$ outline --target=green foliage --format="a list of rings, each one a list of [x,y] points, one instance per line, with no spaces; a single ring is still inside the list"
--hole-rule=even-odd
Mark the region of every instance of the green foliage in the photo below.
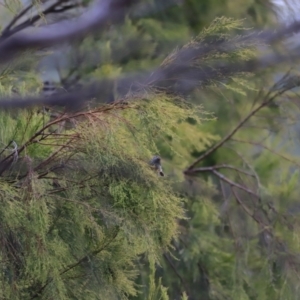
[[[283,147],[288,131],[285,122],[278,123],[276,118],[285,116],[289,125],[297,118],[295,98],[289,102],[279,95],[276,100],[288,103],[277,108],[267,105],[256,115],[240,126],[232,137],[198,164],[197,168],[222,166],[215,172],[205,171],[184,177],[182,172],[186,167],[236,128],[243,118],[269,96],[268,91],[273,81],[273,74],[264,74],[264,80],[244,72],[220,72],[209,82],[197,81],[196,89],[188,92],[185,96],[159,92],[148,86],[138,94],[127,94],[126,102],[102,105],[69,115],[61,115],[53,121],[36,109],[10,113],[0,112],[0,175],[0,223],[1,299],[186,299],[295,299],[298,294],[299,253],[298,174],[299,159],[291,147],[298,147],[295,131],[291,143]],[[100,98],[107,100],[107,88],[115,84],[124,71],[168,66],[177,59],[181,49],[204,49],[203,54],[188,62],[189,67],[213,69],[218,63],[247,61],[256,55],[256,47],[261,45],[256,36],[232,36],[244,29],[243,22],[220,16],[208,27],[212,17],[227,9],[240,18],[248,13],[262,22],[263,16],[258,13],[260,6],[249,0],[232,4],[226,1],[185,1],[182,11],[173,6],[162,14],[158,12],[145,18],[135,19],[126,18],[124,25],[111,28],[98,36],[84,40],[70,55],[83,55],[85,64],[75,66],[85,82],[91,78],[106,79]],[[11,95],[17,87],[17,93],[36,95],[42,85],[33,71],[38,60],[35,55],[28,55],[1,70],[0,96]],[[148,163],[153,154],[162,154],[166,178],[159,177]],[[59,132],[53,130],[48,121],[57,126],[70,119],[76,120],[76,128]],[[231,46],[229,50],[210,46],[222,41]],[[190,38],[191,29],[198,33],[196,37]],[[163,2],[151,1],[158,6]]]
[[[198,118],[187,106],[180,106],[162,95],[148,100],[137,100],[123,110],[114,109],[111,113],[101,109],[90,113],[91,119],[82,120],[76,129],[61,137],[57,136],[54,144],[52,136],[42,132],[32,139],[41,124],[41,115],[31,112],[21,112],[15,120],[8,114],[3,115],[2,122],[8,122],[11,130],[2,135],[4,144],[11,139],[17,140],[20,149],[18,161],[12,163],[12,167],[6,171],[2,187],[2,203],[1,218],[3,243],[2,268],[3,297],[12,299],[29,298],[41,293],[45,298],[52,297],[68,299],[74,296],[84,299],[104,299],[125,298],[136,293],[133,279],[136,275],[135,263],[138,256],[142,254],[155,262],[159,262],[162,252],[168,250],[171,241],[178,234],[177,220],[183,217],[182,201],[173,190],[169,179],[161,180],[148,164],[149,159],[156,148],[156,137],[166,134],[162,128],[172,128],[176,122],[171,118],[164,118],[165,110],[177,115],[178,119],[184,118],[184,112]],[[167,299],[166,289],[160,288],[161,299]],[[57,152],[63,146],[64,152]],[[24,122],[28,127],[21,127]],[[72,146],[68,147],[70,140]]]

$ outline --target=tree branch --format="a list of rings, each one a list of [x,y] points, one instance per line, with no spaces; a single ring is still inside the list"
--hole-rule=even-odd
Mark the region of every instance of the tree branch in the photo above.
[[[56,7],[69,0],[57,0],[57,1],[47,8],[43,9],[45,10],[36,14],[36,15],[29,18],[25,21],[15,27],[15,28],[11,29],[13,25],[31,9],[35,6],[31,4],[25,8],[16,16],[13,19],[4,29],[1,34],[0,41],[7,38],[20,31],[30,26],[31,26],[43,16],[47,15],[51,13],[56,13],[65,11],[73,8],[77,6],[77,4],[73,4],[65,6],[57,11]]]
[[[277,92],[272,96],[264,101],[254,109],[245,117],[238,124],[233,130],[217,143],[212,147],[209,149],[187,168],[183,173],[188,174],[197,164],[217,150],[221,147],[229,140],[230,140],[235,133],[253,116],[259,111],[270,103],[277,97],[282,94],[287,90],[285,89]],[[271,93],[270,91],[266,96],[266,99]]]
[[[230,165],[224,164],[221,165],[212,166],[208,167],[204,167],[194,168],[188,171],[187,170],[187,174],[191,174],[201,172],[209,172],[207,171],[213,172],[214,170],[221,169],[231,169],[249,176],[254,177],[256,176],[254,174],[241,169],[235,167]]]
[[[234,138],[230,139],[235,142],[251,144],[252,145],[260,147],[284,159],[284,160],[288,161],[293,164],[298,166],[299,168],[300,166],[300,164],[297,162],[277,152],[266,146],[261,144],[262,143],[250,141],[248,141]]]
[[[135,0],[109,0],[105,1],[99,0],[92,7],[75,20],[64,21],[38,28],[32,33],[19,32],[1,41],[0,46],[0,63],[6,62],[11,59],[17,54],[28,49],[50,47],[72,40],[84,37],[88,34],[94,31],[103,28],[109,20],[115,23],[121,20],[128,10],[134,1]]]
[[[255,220],[258,224],[263,225],[263,227],[266,227],[266,224],[263,223],[261,219],[260,219],[253,213],[249,210],[249,209],[243,202],[239,197],[235,190],[234,190],[233,186],[231,186],[231,190],[235,198],[238,203],[249,216]]]
[[[11,22],[4,28],[2,32],[0,40],[3,37],[9,36],[8,35],[12,26],[23,16],[33,7],[33,4],[31,4],[25,8],[11,20]]]
[[[227,183],[231,186],[235,187],[244,191],[256,197],[257,198],[259,198],[259,196],[258,194],[254,192],[250,189],[231,180],[219,172],[215,170],[212,170],[213,175],[214,174],[220,179]]]

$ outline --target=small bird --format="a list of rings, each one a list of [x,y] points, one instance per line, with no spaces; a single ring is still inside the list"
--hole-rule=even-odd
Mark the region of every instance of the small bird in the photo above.
[[[43,84],[42,94],[46,97],[49,97],[55,94],[56,92],[57,94],[57,89],[53,82],[48,81],[44,81]]]
[[[150,165],[154,166],[155,170],[159,172],[158,173],[161,175],[159,176],[164,176],[164,175],[161,164],[161,160],[160,156],[155,156],[151,159],[150,164]]]

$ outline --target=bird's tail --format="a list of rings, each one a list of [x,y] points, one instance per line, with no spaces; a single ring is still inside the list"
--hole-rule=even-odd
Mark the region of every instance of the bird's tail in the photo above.
[[[164,173],[161,166],[159,166],[159,172],[160,176],[164,176]]]

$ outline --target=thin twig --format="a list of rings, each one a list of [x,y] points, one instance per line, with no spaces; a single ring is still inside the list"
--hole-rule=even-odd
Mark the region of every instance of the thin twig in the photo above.
[[[235,149],[232,148],[226,145],[225,147],[231,150],[232,151],[240,158],[244,165],[250,169],[256,180],[257,184],[257,193],[258,193],[260,186],[261,188],[261,183],[258,175],[254,168],[252,167],[250,163],[246,160],[244,156]]]
[[[212,147],[209,149],[202,155],[191,164],[184,173],[186,174],[196,166],[197,164],[210,155],[225,144],[228,140],[230,140],[235,133],[253,116],[259,111],[270,103],[277,97],[283,93],[285,92],[285,90],[283,91],[279,91],[272,96],[267,100],[262,102],[258,107],[253,110],[243,119],[242,119],[234,129],[222,139]]]
[[[254,214],[256,213],[252,213],[249,209],[243,202],[239,197],[237,193],[234,189],[232,185],[231,189],[234,196],[238,203],[248,215],[252,218],[259,224],[264,225],[265,228],[267,226]]]
[[[204,172],[211,171],[219,169],[231,169],[236,171],[240,173],[242,173],[251,177],[255,177],[255,175],[254,174],[241,169],[235,167],[230,165],[224,164],[220,165],[217,165],[208,167],[204,167],[194,168],[187,172],[187,174],[191,174],[200,172]]]
[[[8,31],[4,34],[2,34],[1,38],[7,38],[28,27],[34,25],[34,23],[38,21],[43,16],[45,16],[51,13],[56,13],[65,11],[69,9],[71,9],[77,6],[78,5],[71,5],[63,7],[60,11],[59,9],[59,11],[55,9],[57,6],[66,1],[67,0],[58,0],[58,1],[47,8],[43,11],[20,24],[18,25],[14,28]]]
[[[3,30],[1,36],[1,38],[5,36],[7,36],[8,33],[13,25],[23,16],[33,7],[33,4],[31,4],[25,8],[11,20],[11,21]]]
[[[214,174],[220,179],[227,183],[231,186],[235,187],[244,191],[258,198],[259,198],[259,196],[258,194],[254,192],[250,189],[231,180],[219,172],[215,170],[212,170],[213,175]]]
[[[266,146],[261,144],[261,143],[250,141],[243,140],[234,138],[232,138],[231,141],[239,142],[241,143],[245,143],[257,146],[269,151],[270,152],[282,158],[287,161],[291,162],[291,163],[300,167],[300,164],[297,162],[277,152]]]

